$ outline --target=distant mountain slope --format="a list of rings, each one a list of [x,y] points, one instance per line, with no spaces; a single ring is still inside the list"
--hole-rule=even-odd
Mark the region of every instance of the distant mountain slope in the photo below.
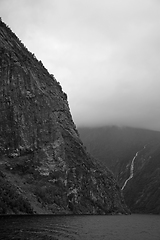
[[[160,199],[159,201],[160,188],[159,190],[160,182],[160,132],[142,129],[131,128],[127,127],[123,128],[114,127],[88,128],[78,128],[82,140],[90,153],[99,160],[106,166],[110,168],[114,173],[122,189],[126,181],[127,181],[126,185],[123,190],[126,202],[130,208],[133,212],[154,213],[160,213]],[[131,167],[132,161],[135,157],[133,168],[133,177],[127,180],[131,175]]]
[[[0,214],[23,213],[83,214],[110,214],[119,212],[124,213],[128,212],[120,189],[112,173],[106,168],[102,168],[85,150],[74,123],[68,106],[67,95],[63,92],[61,87],[54,77],[48,73],[47,69],[43,66],[42,62],[37,60],[34,55],[28,51],[12,31],[0,20]]]
[[[130,179],[126,185],[123,192],[124,192],[125,199],[132,212],[147,213],[159,213],[160,215],[160,143],[151,146],[149,145],[145,148],[140,151],[135,160],[133,178]],[[121,176],[123,179],[123,174],[121,171]]]

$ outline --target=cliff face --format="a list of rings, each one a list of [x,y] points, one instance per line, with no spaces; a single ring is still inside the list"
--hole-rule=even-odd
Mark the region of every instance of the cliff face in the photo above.
[[[127,210],[122,197],[120,189],[113,176],[108,170],[103,168],[94,161],[86,151],[81,141],[71,116],[67,100],[67,95],[63,92],[61,87],[52,74],[50,75],[41,62],[36,59],[34,55],[29,52],[11,30],[0,20],[0,191],[1,195],[0,202],[0,213],[18,213],[22,212],[31,213],[88,213],[100,213],[100,214],[121,212],[125,213]]]

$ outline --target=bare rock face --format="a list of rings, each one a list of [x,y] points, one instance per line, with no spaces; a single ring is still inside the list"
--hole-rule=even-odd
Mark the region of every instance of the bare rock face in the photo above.
[[[108,169],[103,168],[95,162],[86,151],[81,141],[71,116],[67,100],[67,96],[62,90],[61,86],[56,80],[53,75],[50,75],[41,62],[36,59],[34,55],[29,52],[11,30],[0,20],[0,196],[0,213],[4,214],[9,213],[42,213],[65,214],[97,214],[120,213],[128,213],[121,191],[112,174]]]

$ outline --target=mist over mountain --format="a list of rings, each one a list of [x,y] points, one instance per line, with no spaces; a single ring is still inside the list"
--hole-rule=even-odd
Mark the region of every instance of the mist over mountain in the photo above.
[[[159,66],[160,58],[160,30],[160,1],[156,0],[120,0],[122,1],[106,0],[95,1],[87,0],[84,1],[80,0],[62,0],[58,1],[50,0],[0,0],[0,15],[25,44],[45,66],[58,79],[68,96],[68,100],[74,121],[77,126],[86,126],[90,127],[110,125],[130,126],[137,128],[143,128],[160,131],[160,113],[159,108],[160,96],[159,92],[160,86],[160,70]]]
[[[123,190],[125,200],[132,212],[145,213],[160,213],[160,205],[159,203],[160,191],[159,187],[160,183],[160,173],[159,175],[160,167],[160,132],[145,129],[141,129],[126,127],[121,128],[114,126],[106,126],[108,127],[90,128],[78,128],[82,140],[90,153],[96,158],[105,166],[112,170],[118,181],[120,186]]]

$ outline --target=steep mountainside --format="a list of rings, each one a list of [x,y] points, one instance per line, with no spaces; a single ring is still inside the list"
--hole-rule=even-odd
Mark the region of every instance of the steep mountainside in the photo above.
[[[91,158],[89,154],[86,152],[72,119],[67,100],[67,95],[63,92],[61,87],[52,74],[50,75],[41,62],[36,59],[34,55],[29,52],[10,29],[0,20],[0,124],[0,213],[4,214],[9,213],[50,213],[59,214],[68,213],[103,214],[120,212],[125,213],[128,211],[124,202],[121,191],[112,174],[107,168],[103,168]]]
[[[130,208],[132,212],[149,213],[160,213],[160,187],[160,132],[148,130],[131,128],[105,127],[101,128],[80,128],[79,131],[81,137],[84,143],[87,147],[90,153],[113,171],[123,191],[126,203]]]
[[[145,213],[159,213],[160,215],[160,143],[158,143],[153,146],[154,145],[148,145],[139,151],[137,153],[137,157],[135,158],[133,176],[127,183],[123,190],[126,202],[130,207],[132,212]],[[123,170],[120,175],[120,178],[123,179]]]

